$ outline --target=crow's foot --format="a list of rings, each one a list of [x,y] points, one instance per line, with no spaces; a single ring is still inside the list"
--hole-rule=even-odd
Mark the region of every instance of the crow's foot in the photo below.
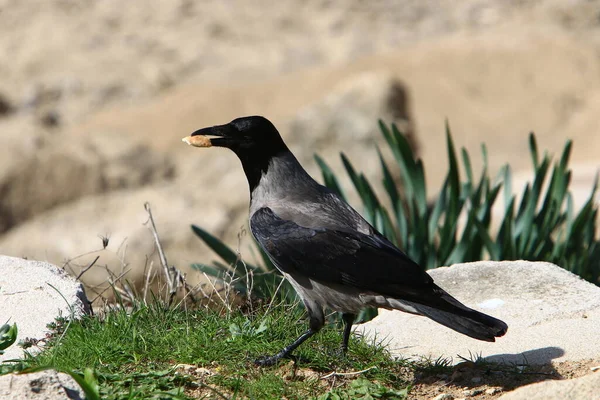
[[[333,350],[333,354],[337,357],[341,359],[343,359],[347,358],[347,348],[342,346],[336,350]]]
[[[289,358],[277,353],[276,355],[270,356],[265,355],[258,358],[254,361],[254,364],[258,366],[265,367],[272,366],[276,364],[280,360],[284,358]]]

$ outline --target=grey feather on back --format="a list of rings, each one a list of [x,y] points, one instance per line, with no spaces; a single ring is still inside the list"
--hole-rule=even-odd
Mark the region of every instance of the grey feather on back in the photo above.
[[[268,207],[284,220],[291,221],[302,227],[313,228],[323,228],[358,231],[364,233],[372,233],[373,229],[364,218],[332,191],[313,180],[300,165],[294,156],[290,152],[277,157],[273,158],[266,174],[262,176],[260,183],[251,194],[250,219],[259,208]]]

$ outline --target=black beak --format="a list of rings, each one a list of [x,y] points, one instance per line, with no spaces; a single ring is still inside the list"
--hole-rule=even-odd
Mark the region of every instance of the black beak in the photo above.
[[[208,138],[212,146],[229,147],[237,141],[235,137],[235,132],[229,123],[224,125],[219,125],[211,127],[203,128],[195,131],[189,136],[203,136]]]
[[[189,136],[197,136],[199,135],[204,136],[208,136],[225,137],[230,136],[231,132],[231,128],[228,123],[224,125],[221,125],[210,127],[199,129],[194,132]]]

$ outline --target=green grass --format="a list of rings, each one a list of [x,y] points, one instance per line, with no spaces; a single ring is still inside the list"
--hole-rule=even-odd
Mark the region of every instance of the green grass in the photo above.
[[[341,332],[340,327],[330,324],[296,351],[297,362],[285,361],[274,367],[261,368],[254,365],[252,361],[263,354],[273,354],[292,341],[308,327],[303,310],[296,305],[282,303],[267,310],[266,306],[254,312],[243,312],[238,309],[228,313],[205,309],[192,311],[181,309],[166,309],[158,305],[138,307],[128,312],[121,310],[108,313],[104,318],[90,317],[61,326],[67,330],[55,334],[44,351],[33,357],[27,357],[25,363],[28,368],[42,368],[47,367],[84,374],[87,368],[92,368],[99,385],[100,398],[113,399],[170,398],[275,398],[302,399],[320,397],[330,399],[357,398],[358,394],[365,392],[376,398],[403,398],[408,386],[406,371],[414,366],[406,361],[392,359],[381,345],[369,343],[363,338],[352,337],[347,357],[340,355]],[[354,372],[368,370],[361,373],[322,379],[325,374]],[[191,366],[182,369],[181,364]],[[90,381],[89,370],[86,377]]]

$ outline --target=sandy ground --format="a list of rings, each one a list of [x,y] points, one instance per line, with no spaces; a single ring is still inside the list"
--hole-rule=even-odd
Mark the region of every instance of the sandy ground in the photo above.
[[[540,367],[513,366],[479,365],[469,362],[465,362],[454,367],[451,374],[430,375],[416,378],[415,385],[409,395],[409,399],[421,400],[432,399],[443,393],[451,395],[456,399],[467,398],[472,398],[480,400],[489,400],[498,398],[507,392],[532,383],[548,380],[573,379],[593,373],[592,368],[598,367],[598,360],[584,360],[577,362],[562,362]]]

